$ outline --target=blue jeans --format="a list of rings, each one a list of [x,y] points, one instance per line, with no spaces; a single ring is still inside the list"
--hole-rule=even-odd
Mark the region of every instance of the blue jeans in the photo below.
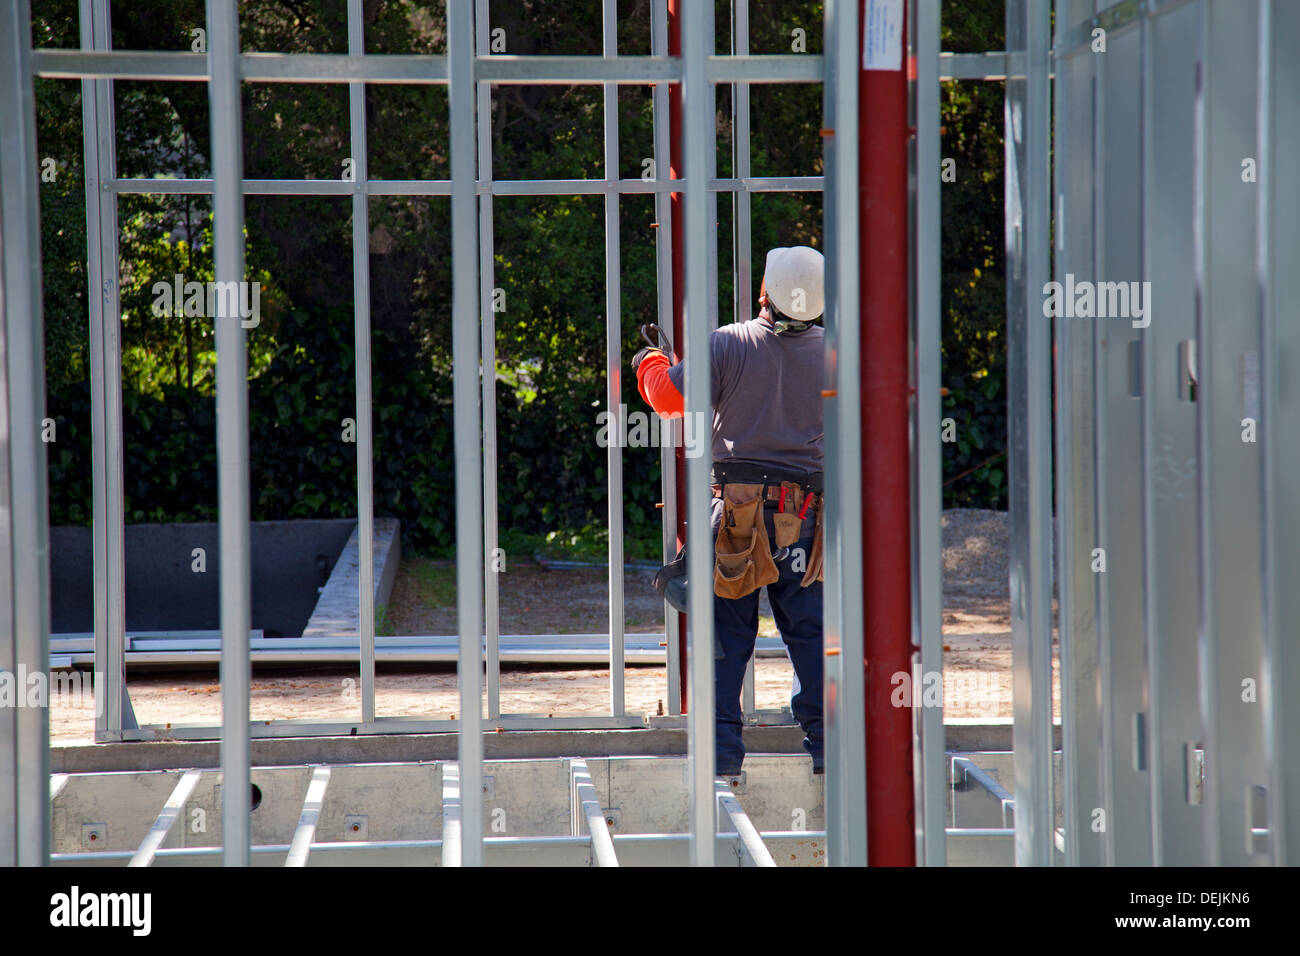
[[[777,563],[779,580],[767,586],[770,605],[796,675],[791,703],[792,714],[805,733],[804,746],[819,769],[824,759],[823,714],[823,583],[815,582],[806,588],[800,586],[812,545],[811,529],[804,529],[805,536],[791,547],[789,556]],[[738,599],[715,598],[716,769],[719,774],[740,772],[745,754],[742,732],[743,716],[740,699],[746,666],[754,651],[758,627],[759,590]],[[773,535],[769,509],[766,516],[769,538]]]

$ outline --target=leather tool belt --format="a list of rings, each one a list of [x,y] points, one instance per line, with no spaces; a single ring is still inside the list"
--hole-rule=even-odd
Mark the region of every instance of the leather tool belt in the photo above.
[[[743,597],[779,579],[764,521],[763,504],[778,504],[778,512],[773,515],[776,548],[780,551],[789,548],[797,541],[809,507],[816,507],[813,541],[801,587],[823,580],[823,475],[785,472],[742,463],[714,463],[712,494],[723,501],[723,513],[715,542],[714,590],[717,596],[730,599]]]

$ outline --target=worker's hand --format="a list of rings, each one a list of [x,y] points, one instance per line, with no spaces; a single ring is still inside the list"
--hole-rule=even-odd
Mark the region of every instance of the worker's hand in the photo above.
[[[639,369],[640,365],[648,355],[653,354],[661,355],[667,358],[666,352],[662,349],[656,348],[644,347],[633,356],[631,363],[632,368],[635,374]]]

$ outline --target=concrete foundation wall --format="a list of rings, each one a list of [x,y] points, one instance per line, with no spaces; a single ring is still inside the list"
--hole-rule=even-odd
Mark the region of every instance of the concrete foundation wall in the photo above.
[[[219,580],[218,527],[216,523],[126,525],[125,531],[126,621],[127,630],[206,630],[219,628],[218,584]],[[300,636],[357,521],[351,519],[255,522],[250,525],[252,628],[263,630],[265,636]],[[93,577],[92,528],[86,527],[55,527],[50,529],[51,577],[51,631],[57,634],[93,631]],[[206,571],[200,573],[193,570],[195,548],[203,548]]]

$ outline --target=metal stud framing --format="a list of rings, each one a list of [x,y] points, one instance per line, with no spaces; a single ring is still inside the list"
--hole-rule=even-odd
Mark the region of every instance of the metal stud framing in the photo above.
[[[152,865],[158,851],[166,839],[201,777],[201,771],[191,770],[182,775],[149,831],[128,864],[129,867],[147,867]],[[295,836],[295,846],[299,843]]]
[[[911,686],[923,688],[930,675],[942,675],[942,575],[940,518],[942,510],[940,424],[941,263],[940,258],[940,107],[939,94],[940,0],[917,0],[913,31],[917,68],[914,110],[916,180],[914,223],[915,290],[913,294],[916,355],[913,470],[915,506],[913,510],[915,668],[921,678]],[[946,841],[936,836],[943,831],[945,776],[945,735],[942,705],[914,708],[915,729],[921,745],[915,748],[916,761],[918,858],[928,866],[942,866],[946,858]]]
[[[353,235],[354,333],[358,525],[359,537],[359,610],[361,721],[367,722],[375,720],[375,646],[373,468],[373,441],[371,383],[371,330],[370,326],[368,156],[365,115],[366,85],[362,82],[349,83],[350,138],[354,178],[352,200]],[[361,0],[347,0],[348,55],[357,56],[364,54],[364,21]]]
[[[0,668],[16,679],[47,671],[49,622],[46,456],[41,434],[44,411],[43,339],[35,111],[30,54],[31,25],[26,4],[9,4],[0,15],[0,133],[0,293]],[[0,709],[0,865],[40,865],[46,861],[50,848],[49,807],[48,710],[43,706],[7,706]],[[24,679],[17,689],[24,696],[28,690]]]
[[[1083,1],[1056,4],[1056,281],[1138,283],[1125,293],[1144,297],[1123,315],[1099,311],[1109,293],[1095,286],[1095,318],[1057,318],[1057,453],[1066,863],[1243,865],[1287,861],[1295,807],[1287,807],[1287,767],[1295,768],[1278,716],[1289,707],[1279,676],[1294,665],[1287,629],[1287,523],[1294,523],[1295,461],[1277,427],[1287,419],[1275,407],[1294,366],[1290,327],[1277,310],[1294,280],[1294,230],[1278,229],[1276,215],[1298,206],[1294,187],[1277,162],[1279,137],[1296,147],[1294,111],[1278,111],[1276,95],[1295,96],[1296,67],[1275,57],[1277,45],[1300,36],[1300,19],[1269,1],[1171,0],[1104,7]],[[1279,237],[1290,260],[1278,258]]]
[[[1263,526],[1265,679],[1262,692],[1269,773],[1268,821],[1274,865],[1300,864],[1300,785],[1295,776],[1300,763],[1300,736],[1293,731],[1300,723],[1300,696],[1293,692],[1300,682],[1300,648],[1295,639],[1295,621],[1300,620],[1300,589],[1293,587],[1293,569],[1300,566],[1300,509],[1296,509],[1296,477],[1300,472],[1300,448],[1294,440],[1286,440],[1287,424],[1300,420],[1300,390],[1281,386],[1286,374],[1294,381],[1300,357],[1300,324],[1287,315],[1287,303],[1300,302],[1300,271],[1293,267],[1300,258],[1300,240],[1291,217],[1282,211],[1300,209],[1300,185],[1294,175],[1272,175],[1300,151],[1300,118],[1293,106],[1300,94],[1300,62],[1288,54],[1285,39],[1300,36],[1300,9],[1294,4],[1266,0],[1261,4],[1259,36],[1260,99],[1259,156],[1263,171],[1258,198],[1260,247],[1258,259],[1261,306],[1263,373],[1261,437],[1264,451],[1262,521]]]
[[[1201,529],[1201,656],[1206,679],[1202,699],[1208,753],[1207,822],[1211,827],[1212,858],[1225,865],[1240,866],[1264,863],[1268,854],[1266,800],[1268,779],[1260,701],[1264,648],[1261,621],[1261,457],[1259,441],[1243,441],[1243,429],[1260,420],[1260,288],[1255,256],[1224,256],[1226,248],[1252,249],[1256,245],[1259,183],[1243,181],[1242,155],[1258,145],[1258,71],[1236,69],[1228,64],[1247,63],[1258,53],[1259,0],[1233,4],[1212,0],[1204,5],[1202,78],[1205,118],[1200,127],[1204,175],[1200,208],[1205,218],[1206,254],[1196,319]]]
[[[663,0],[654,3],[653,57],[618,57],[615,10],[603,7],[603,57],[580,58],[491,55],[487,1],[476,0],[475,55],[471,60],[476,101],[480,368],[495,368],[495,325],[491,309],[493,282],[493,195],[606,195],[607,300],[606,305],[607,401],[611,414],[619,414],[621,390],[618,196],[625,193],[655,193],[658,221],[667,222],[668,178],[618,179],[617,87],[647,78],[678,79],[676,63],[665,58],[666,28]],[[118,313],[116,196],[131,194],[213,194],[216,179],[117,179],[111,105],[113,76],[205,81],[209,54],[109,52],[106,0],[82,0],[85,52],[48,49],[32,53],[38,74],[54,77],[85,75],[86,123],[97,135],[87,138],[88,204],[94,224],[89,260],[93,286],[103,290],[104,300],[92,296],[92,365],[100,398],[95,404],[96,490],[96,577],[96,664],[105,674],[106,706],[96,729],[99,739],[149,739],[160,731],[200,737],[216,736],[213,728],[136,726],[122,679],[125,646],[120,356],[117,325],[103,318]],[[449,196],[454,181],[369,180],[364,99],[367,82],[449,84],[454,58],[366,55],[359,0],[348,0],[348,55],[243,54],[236,58],[239,79],[290,82],[348,82],[354,180],[239,180],[244,195],[352,196],[353,204],[353,255],[360,571],[360,732],[431,729],[444,722],[400,723],[375,717],[373,590],[364,585],[373,578],[373,430],[370,424],[368,201],[369,196]],[[491,88],[494,82],[596,82],[604,77],[606,179],[599,180],[494,181],[491,175]],[[497,444],[494,381],[486,374],[482,379],[483,632],[486,655],[487,717],[506,726],[538,721],[526,715],[502,715],[500,701],[499,580],[492,561],[497,545]],[[642,718],[626,714],[623,689],[622,532],[620,449],[610,446],[608,463],[610,540],[609,603],[610,705],[608,715],[555,719],[576,727],[639,726]],[[804,57],[711,58],[705,68],[710,83],[738,79],[747,99],[747,82],[819,81],[822,58]],[[746,210],[751,192],[821,190],[823,177],[749,177],[747,132],[736,143],[743,160],[730,180],[706,175],[710,204],[716,191],[732,192]],[[680,688],[675,686],[676,614],[666,614],[669,664],[668,712],[680,714]],[[656,150],[666,138],[666,83],[655,85]],[[336,721],[297,721],[295,733],[337,733]],[[658,229],[660,265],[671,260],[671,231]],[[250,736],[276,736],[282,721],[251,724]],[[670,527],[676,502],[666,495],[665,516]],[[737,242],[748,248],[748,237],[738,221]],[[748,252],[736,260],[747,270]]]
[[[478,311],[478,247],[475,184],[473,12],[468,4],[452,3],[448,5],[448,24],[451,172],[453,363],[458,372],[453,381],[456,502],[458,515],[481,514],[481,427],[477,378],[472,371],[482,365],[477,329]],[[478,521],[458,521],[456,529],[457,607],[460,642],[458,677],[460,704],[459,727],[459,773],[462,793],[479,794],[481,786],[483,754],[482,727],[482,652],[483,534]],[[461,837],[460,862],[468,867],[483,865],[482,802],[472,798],[460,804]]]
[[[1007,362],[1011,621],[1013,637],[1013,681],[1017,792],[1021,802],[1016,818],[1016,858],[1021,865],[1043,865],[1052,862],[1053,836],[1051,609],[1051,434],[1050,327],[1041,317],[1039,292],[1046,282],[1050,208],[1048,156],[1050,129],[1048,74],[1049,19],[1047,5],[1029,0],[1007,0],[1006,31],[1008,49],[1027,52],[1027,77],[1007,79],[1005,139],[1006,144]]]
[[[317,767],[313,771],[307,790],[299,820],[285,862],[285,867],[302,867],[306,866],[318,823],[331,775],[330,767]]]
[[[489,718],[500,717],[500,655],[499,578],[492,559],[498,545],[498,506],[496,400],[496,345],[495,314],[492,307],[495,277],[494,240],[494,205],[492,187],[491,86],[479,83],[476,90],[478,162],[480,187],[479,212],[479,268],[481,348],[482,352],[483,482],[483,519],[485,560],[484,569],[484,627],[486,660],[487,714]],[[487,56],[490,50],[490,20],[487,0],[475,0],[475,47],[478,57]]]
[[[911,21],[917,58],[917,169],[936,166],[939,79],[1007,77],[1007,240],[1017,862],[1070,863],[1294,863],[1300,857],[1295,694],[1296,554],[1300,461],[1284,425],[1300,416],[1294,381],[1300,343],[1286,304],[1300,299],[1294,215],[1300,195],[1284,164],[1300,150],[1300,64],[1278,53],[1300,37],[1300,12],[1276,0],[1129,0],[1101,9],[1091,0],[1058,0],[1052,49],[1047,4],[1008,0],[1008,51],[976,57],[938,54],[938,0],[916,0]],[[496,545],[492,196],[604,194],[606,206],[606,402],[620,406],[619,195],[653,192],[658,222],[667,224],[669,190],[685,194],[687,409],[707,415],[716,192],[735,193],[737,318],[748,309],[750,191],[821,189],[821,177],[753,178],[748,174],[748,83],[823,82],[826,110],[827,539],[826,616],[828,860],[865,862],[861,549],[843,529],[861,525],[858,368],[858,314],[856,203],[858,4],[827,0],[825,56],[748,56],[748,4],[735,4],[734,57],[714,56],[711,4],[683,4],[683,56],[667,58],[665,3],[653,3],[651,56],[618,56],[615,3],[603,0],[602,57],[488,56],[487,2],[449,4],[448,56],[372,56],[365,53],[360,0],[348,0],[348,55],[241,54],[235,0],[209,0],[207,54],[111,52],[107,0],[82,0],[82,50],[31,50],[27,3],[9,5],[0,38],[3,235],[0,359],[0,668],[43,670],[49,653],[37,203],[32,76],[81,79],[85,104],[95,492],[96,659],[106,697],[98,738],[136,737],[121,674],[125,644],[116,196],[129,193],[213,195],[217,281],[242,281],[244,195],[351,195],[357,360],[358,510],[362,547],[361,732],[426,729],[434,722],[375,717],[367,218],[369,196],[450,196],[452,211],[457,512],[485,518],[457,524],[461,753],[443,768],[444,837],[399,852],[441,852],[444,865],[477,865],[524,845],[483,838],[483,638],[488,642],[488,717],[500,720],[496,583],[486,559]],[[223,861],[249,863],[249,737],[339,732],[340,722],[278,722],[250,729],[247,380],[244,330],[236,317],[216,321],[222,635]],[[605,97],[605,179],[494,182],[488,133],[492,83],[600,83]],[[348,83],[355,181],[302,182],[243,179],[239,87],[248,81]],[[915,431],[917,667],[939,668],[937,614],[937,347],[938,192],[919,177],[915,214]],[[115,176],[112,85],[119,78],[208,82],[214,173],[209,180],[122,181]],[[709,865],[737,837],[741,861],[762,862],[739,805],[713,781],[712,595],[704,578],[690,591],[690,862]],[[448,84],[453,177],[443,182],[369,181],[366,165],[366,83]],[[45,709],[8,708],[0,717],[0,862],[40,863],[48,856],[50,787]],[[1150,282],[1145,317],[1044,318],[1051,216],[1056,215],[1055,280]],[[546,722],[547,726],[623,726],[621,457],[610,449],[610,714]],[[656,175],[647,181],[618,179],[617,86],[654,84]],[[1052,380],[1054,369],[1064,784],[1062,830],[1058,832],[1052,744]],[[935,840],[942,714],[919,714],[918,848],[935,864],[960,830]],[[615,847],[660,854],[641,838],[609,837],[585,763],[572,762],[575,799],[590,834],[571,848],[611,863]],[[736,83],[733,178],[715,177],[714,86]],[[688,543],[693,554],[709,552],[707,461],[688,467]],[[180,782],[139,854],[148,862],[213,853],[160,848],[198,774]],[[667,179],[667,84],[683,84],[685,179]],[[670,232],[658,229],[660,307],[671,300]],[[1049,185],[1049,67],[1055,69],[1055,188]],[[335,853],[301,828],[295,849],[258,847],[255,852]],[[323,776],[309,789],[303,824],[325,796]],[[675,675],[675,615],[668,615],[669,675]],[[676,520],[670,475],[664,482],[667,528]],[[669,707],[678,713],[682,696],[669,677]],[[719,837],[719,808],[737,835]]]
[[[120,315],[117,198],[110,185],[116,178],[116,161],[113,81],[109,79],[82,80],[87,229],[92,407],[93,541],[95,668],[103,677],[97,691],[105,704],[96,711],[96,735],[111,740],[115,731],[133,724],[124,712],[125,689],[124,674],[125,616],[123,442],[120,323],[105,319]],[[110,4],[105,0],[80,0],[81,44],[88,49],[108,50],[111,46]]]
[[[1149,863],[1150,817],[1145,798],[1148,791],[1146,653],[1142,643],[1129,637],[1142,631],[1145,594],[1122,583],[1141,577],[1142,552],[1142,489],[1111,463],[1141,460],[1141,402],[1130,376],[1130,359],[1141,347],[1141,331],[1122,321],[1098,320],[1093,327],[1095,342],[1096,431],[1100,448],[1095,475],[1098,513],[1098,547],[1104,548],[1107,571],[1097,576],[1103,602],[1099,650],[1104,756],[1101,768],[1106,805],[1133,808],[1108,817],[1102,837],[1104,860],[1121,866]],[[1142,267],[1140,177],[1133,173],[1141,168],[1141,98],[1131,95],[1141,84],[1141,34],[1135,22],[1108,33],[1108,53],[1113,57],[1097,67],[1097,178],[1102,187],[1096,201],[1094,244],[1095,280],[1119,277]]]
[[[624,681],[624,597],[623,578],[624,552],[623,489],[622,450],[615,441],[607,446],[607,516],[609,531],[608,553],[610,714],[621,717],[626,711]],[[608,421],[621,433],[622,369],[620,202],[618,192],[611,189],[605,194],[606,328],[606,409],[610,417]],[[612,82],[603,84],[604,155],[605,173],[608,182],[617,181],[619,174],[618,85]],[[617,0],[602,0],[602,53],[607,58],[617,57]]]
[[[862,556],[861,535],[843,531],[862,527],[861,445],[859,351],[858,214],[858,166],[857,162],[859,27],[856,3],[851,0],[827,0],[825,42],[829,78],[824,87],[824,111],[831,134],[826,141],[827,196],[824,204],[826,247],[836,253],[827,257],[825,282],[826,378],[824,383],[825,479],[826,484],[824,622],[826,710],[825,723],[828,862],[832,865],[866,865],[867,839],[865,748],[865,675],[863,649]]]
[[[245,330],[238,315],[215,319],[218,494],[220,557],[220,614],[222,645],[220,672],[223,732],[221,737],[223,857],[227,866],[248,866],[250,839],[250,748],[248,735],[251,673],[249,647],[251,616],[247,362]],[[209,95],[212,148],[215,282],[244,282],[242,105],[235,62],[240,46],[236,0],[212,0],[207,11],[210,68]]]
[[[712,4],[687,4],[682,12],[683,131],[685,163],[685,325],[686,329],[684,399],[685,415],[712,422],[710,334],[712,326],[707,266],[710,229],[700,227],[710,215],[709,195],[695,184],[703,183],[714,166],[714,89],[705,72],[714,37]],[[690,577],[688,595],[688,771],[690,787],[691,861],[695,866],[712,866],[715,858],[714,728],[714,596],[709,575],[694,574]],[[710,460],[701,454],[687,462],[687,553],[698,556],[711,554],[710,513]]]
[[[1195,304],[1193,270],[1194,127],[1196,66],[1185,54],[1197,47],[1199,30],[1195,8],[1188,7],[1151,19],[1147,25],[1149,66],[1144,95],[1144,279],[1160,292],[1161,313],[1142,334],[1139,358],[1143,404],[1144,502],[1144,583],[1147,603],[1146,638],[1150,693],[1151,789],[1154,864],[1184,865],[1203,860],[1202,723],[1198,705],[1199,683],[1196,642],[1198,608],[1185,598],[1197,588],[1197,511],[1189,474],[1195,454],[1195,422],[1178,344],[1192,339]]]

